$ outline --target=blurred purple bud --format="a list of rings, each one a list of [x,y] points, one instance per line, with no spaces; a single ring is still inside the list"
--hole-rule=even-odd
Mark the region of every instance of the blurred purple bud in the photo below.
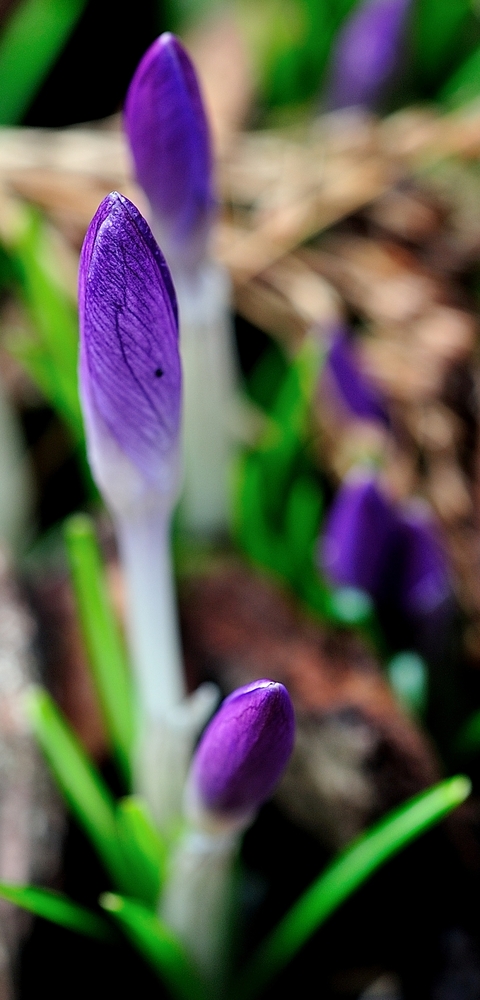
[[[415,505],[401,515],[400,531],[401,535],[402,569],[399,596],[403,610],[415,616],[429,614],[441,606],[451,594],[447,561],[436,527],[431,517],[422,507]]]
[[[98,453],[104,445],[106,452],[112,451],[112,439],[151,487],[161,486],[166,464],[177,450],[180,422],[181,398],[181,371],[178,344],[178,327],[176,297],[168,268],[147,224],[136,208],[127,198],[115,192],[103,199],[88,229],[82,250],[79,275],[80,338],[80,390],[86,424],[88,444]]]
[[[397,520],[393,509],[381,492],[372,473],[355,471],[339,488],[328,515],[323,536],[320,541],[319,553],[321,566],[331,581],[338,586],[351,586],[367,591],[373,598],[381,595],[386,567],[396,541]]]
[[[333,378],[336,386],[345,404],[354,415],[362,419],[378,421],[388,425],[389,419],[380,396],[368,379],[361,371],[352,340],[345,330],[341,330],[334,335],[326,362],[326,370]]]
[[[381,97],[384,86],[397,68],[410,0],[364,0],[355,8],[342,27],[333,51],[330,78],[327,94],[328,107],[334,109],[360,105],[370,107]]]
[[[176,37],[164,32],[149,48],[140,62],[129,87],[125,107],[125,126],[134,161],[137,180],[145,192],[152,207],[154,230],[158,224],[162,244],[168,260],[181,258],[186,265],[195,265],[204,253],[215,203],[212,184],[213,161],[208,123],[195,71],[189,56]]]
[[[282,684],[269,680],[259,680],[236,690],[225,700],[203,735],[194,758],[191,777],[194,789],[203,807],[214,813],[226,816],[249,815],[268,798],[281,776],[292,753],[294,738],[294,712],[288,692]]]

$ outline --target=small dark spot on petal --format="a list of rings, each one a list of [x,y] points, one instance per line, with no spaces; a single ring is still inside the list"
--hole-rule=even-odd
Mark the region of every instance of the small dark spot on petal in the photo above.
[[[159,378],[163,376],[163,371],[161,368],[157,368],[155,371],[155,377]]]

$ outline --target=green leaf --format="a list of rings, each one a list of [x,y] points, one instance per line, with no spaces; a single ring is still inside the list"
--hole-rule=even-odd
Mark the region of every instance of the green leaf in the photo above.
[[[49,400],[68,425],[75,441],[80,444],[84,442],[84,431],[78,391],[77,367],[78,361],[78,320],[75,306],[54,278],[48,266],[48,261],[51,256],[48,229],[37,211],[25,209],[23,222],[8,248],[19,270],[21,283],[21,293],[34,328],[38,351],[33,356],[30,350],[31,365],[30,372],[35,378],[35,371],[41,372],[39,384]]]
[[[115,756],[128,787],[131,781],[131,759],[134,736],[134,696],[129,674],[125,650],[117,621],[110,602],[105,575],[92,521],[85,515],[74,515],[65,522],[65,537],[70,569],[81,628],[87,651],[88,659],[107,729]]]
[[[86,5],[86,0],[22,0],[14,8],[3,30],[0,40],[0,125],[11,125],[20,122],[22,118],[72,32]]]
[[[135,796],[124,797],[119,803],[117,810],[117,823],[120,842],[125,856],[126,868],[131,879],[131,887],[129,893],[154,909],[157,904],[166,863],[167,847],[154,825],[143,800]]]
[[[153,913],[140,903],[107,892],[100,899],[101,905],[109,912],[138,950],[166,983],[178,1000],[208,1000],[205,984],[177,938],[169,928]]]
[[[466,47],[471,36],[471,29],[475,27],[470,6],[470,0],[418,0],[413,9],[413,44],[416,65],[421,79],[430,84],[445,78],[445,72],[451,71],[456,62],[466,54]]]
[[[78,933],[101,940],[114,940],[115,936],[109,924],[99,915],[73,902],[61,894],[45,889],[37,887],[13,885],[0,882],[0,898],[8,901],[31,913]]]
[[[328,867],[306,891],[260,946],[240,978],[234,995],[236,1000],[248,1000],[257,995],[272,978],[277,975],[309,938],[344,901],[382,864],[466,799],[472,790],[470,780],[462,775],[446,780],[419,794],[391,812],[355,841],[336,859]]]
[[[480,94],[480,45],[460,66],[441,89],[439,95],[439,99],[448,105],[453,108],[459,107],[472,101],[478,98]]]
[[[125,881],[124,861],[118,836],[115,804],[108,789],[86,755],[77,738],[47,692],[41,688],[32,686],[29,692],[27,706],[36,736],[61,791],[65,797],[75,817],[90,839],[116,884],[123,888]]]
[[[286,545],[301,582],[301,578],[306,567],[311,565],[314,560],[314,553],[320,528],[320,522],[322,507],[322,496],[319,488],[311,476],[300,476],[295,479],[288,495],[285,518]]]
[[[286,551],[281,538],[277,538],[267,519],[264,508],[265,486],[261,457],[254,452],[243,456],[237,467],[237,478],[235,531],[241,546],[254,563],[284,578],[289,576]]]

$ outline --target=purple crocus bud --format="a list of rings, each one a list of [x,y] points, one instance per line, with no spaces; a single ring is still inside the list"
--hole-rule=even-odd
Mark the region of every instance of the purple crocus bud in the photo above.
[[[321,566],[331,581],[338,586],[350,586],[364,590],[377,599],[381,595],[387,565],[396,543],[397,533],[397,522],[395,512],[380,490],[374,475],[366,470],[356,470],[342,484],[337,493],[327,517],[323,536],[320,541],[319,552]]]
[[[129,87],[125,108],[125,127],[133,157],[137,180],[149,199],[153,214],[152,226],[170,263],[181,260],[184,266],[195,266],[204,254],[215,202],[212,183],[212,153],[208,124],[195,71],[189,56],[176,37],[165,32],[150,47],[142,58]]]
[[[428,512],[421,506],[415,504],[402,513],[399,529],[401,533],[401,553],[403,570],[400,577],[399,600],[404,611],[416,617],[431,613],[444,604],[451,594],[451,590],[446,555],[442,547],[436,526]]]
[[[271,794],[291,755],[294,739],[294,712],[288,692],[282,684],[269,680],[258,680],[234,691],[224,702],[205,731],[195,754],[190,777],[190,788],[196,801],[205,811],[226,819],[250,816]]]
[[[389,419],[379,394],[366,376],[361,371],[352,340],[346,330],[340,329],[334,334],[326,361],[326,371],[333,380],[336,388],[341,397],[343,402],[353,415],[361,419],[376,421],[388,425]]]
[[[114,509],[127,505],[150,490],[170,494],[176,489],[181,400],[181,371],[178,347],[178,325],[175,293],[167,265],[145,220],[127,198],[115,192],[103,199],[88,229],[81,254],[79,282],[80,332],[80,391],[86,426],[88,450],[93,473],[102,491]]]
[[[335,109],[353,106],[373,106],[382,95],[384,86],[397,68],[410,0],[363,0],[355,8],[342,27],[333,51],[329,85],[327,91],[327,100],[330,108]]]

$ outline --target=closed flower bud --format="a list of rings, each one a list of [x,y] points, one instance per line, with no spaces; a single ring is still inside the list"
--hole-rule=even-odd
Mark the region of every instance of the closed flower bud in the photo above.
[[[371,420],[388,424],[388,417],[380,395],[368,378],[361,370],[352,339],[345,330],[339,330],[333,338],[326,361],[326,374],[331,378],[344,406],[356,417],[365,420]]]
[[[164,33],[152,44],[143,57],[131,81],[125,105],[125,126],[133,158],[137,180],[147,195],[153,213],[152,226],[171,266],[179,260],[184,267],[195,267],[204,255],[215,203],[212,182],[212,154],[208,124],[194,68],[183,46],[171,33]]]
[[[335,109],[353,106],[373,107],[381,97],[385,87],[398,65],[410,0],[362,0],[355,8],[342,27],[333,51],[329,86],[327,93],[327,100],[330,107]]]
[[[326,521],[324,533],[320,543],[320,561],[323,569],[331,581],[338,586],[350,586],[365,590],[375,598],[380,597],[389,560],[396,542],[397,519],[391,505],[381,492],[374,476],[369,472],[361,470],[348,477],[339,488]]]
[[[228,696],[207,728],[197,749],[190,774],[190,792],[198,808],[225,819],[250,816],[272,793],[287,764],[293,748],[294,734],[294,712],[288,692],[282,684],[269,680],[259,680],[238,689]]]
[[[409,510],[403,512],[400,525],[401,537],[402,568],[399,598],[403,610],[414,616],[429,614],[441,606],[451,594],[447,561],[436,527],[428,512],[418,505],[412,505]]]
[[[175,293],[167,265],[145,220],[129,200],[116,192],[104,198],[90,225],[82,249],[79,284],[80,328],[80,390],[86,426],[88,452],[93,474],[111,507],[121,510],[149,491],[171,495],[176,491],[178,475],[178,448],[181,402],[181,371],[178,347],[178,325]]]

